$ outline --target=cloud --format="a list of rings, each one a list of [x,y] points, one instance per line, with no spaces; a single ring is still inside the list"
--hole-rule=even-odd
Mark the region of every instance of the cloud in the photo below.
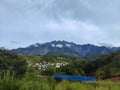
[[[15,41],[11,41],[12,44],[19,44],[19,43]]]
[[[0,46],[4,46],[8,48],[12,48],[23,47],[33,43],[39,43],[54,40],[64,40],[71,41],[82,44],[87,43],[98,44],[103,42],[112,44],[116,46],[120,46],[119,40],[120,36],[119,34],[120,28],[120,17],[119,19],[120,13],[119,14],[120,7],[119,5],[120,1],[118,0],[110,0],[112,1],[106,0],[102,0],[98,1],[94,0],[74,0],[76,1],[70,0],[0,0],[0,41],[1,45]],[[11,40],[12,41],[14,41],[21,42],[16,45],[12,46]]]
[[[99,43],[100,46],[112,47],[115,47],[111,44],[107,43]]]

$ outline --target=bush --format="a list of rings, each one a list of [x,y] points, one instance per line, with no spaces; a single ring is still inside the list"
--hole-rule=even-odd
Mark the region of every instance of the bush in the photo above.
[[[2,73],[3,72],[10,71],[10,72],[15,74],[17,76],[23,76],[26,72],[26,62],[23,58],[18,56],[18,55],[10,53],[9,51],[1,50],[0,51],[0,72]]]

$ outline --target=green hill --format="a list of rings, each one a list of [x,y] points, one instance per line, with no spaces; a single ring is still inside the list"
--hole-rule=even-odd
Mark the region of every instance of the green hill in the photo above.
[[[119,76],[120,74],[120,51],[114,53],[112,53],[108,55],[103,56],[97,60],[96,59],[95,63],[97,70],[95,73],[95,76],[101,78],[105,78],[113,76]]]
[[[108,78],[114,76],[119,76],[120,74],[120,51],[117,52],[104,55],[103,55],[99,58],[95,60],[90,60],[82,58],[72,57],[65,56],[49,55],[42,55],[44,56],[36,55],[27,55],[23,54],[17,55],[4,50],[0,50],[0,71],[7,70],[15,71],[16,73],[21,74],[25,73],[25,68],[26,68],[25,64],[26,62],[30,65],[27,65],[27,70],[32,71],[32,73],[38,72],[42,72],[41,74],[49,75],[56,74],[63,74],[80,75],[95,76],[96,78],[101,79]],[[55,68],[55,64],[57,63],[59,63],[63,64],[68,63],[65,65],[60,66],[60,68]],[[40,68],[37,66],[42,65],[43,65],[47,67],[43,69],[42,70],[37,68]],[[53,66],[51,65],[54,64]]]

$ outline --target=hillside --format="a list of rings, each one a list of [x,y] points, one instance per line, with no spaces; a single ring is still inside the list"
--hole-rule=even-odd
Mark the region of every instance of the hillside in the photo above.
[[[118,52],[112,53],[108,55],[104,56],[97,60],[96,61],[95,63],[97,67],[96,66],[97,70],[95,73],[95,76],[101,78],[105,78],[113,76],[120,76],[120,51]]]
[[[51,41],[53,42],[49,42],[42,44],[37,43],[29,46],[25,48],[20,48],[11,50],[11,52],[13,52],[18,54],[22,54],[37,55],[35,54],[40,55],[59,55],[68,56],[81,57],[85,57],[91,59],[96,59],[100,56],[104,54],[109,54],[107,53],[113,52],[120,49],[120,48],[115,47],[111,48],[103,46],[96,46],[91,44],[87,44],[81,45],[70,42],[64,41]]]
[[[16,66],[18,63],[24,66],[25,62],[25,60],[28,64],[27,68],[27,72],[34,73],[32,72],[40,73],[44,75],[60,74],[77,75],[81,75],[94,76],[98,78],[99,79],[103,79],[118,76],[120,76],[120,51],[119,51],[112,53],[104,55],[95,60],[89,60],[82,58],[71,57],[65,56],[46,55],[41,55],[43,56],[37,55],[27,55],[23,54],[17,55],[14,54],[4,50],[0,50],[0,64],[1,70],[11,70],[11,66],[13,70],[16,70],[16,67],[21,69],[25,69],[18,66],[20,65]],[[41,70],[41,66],[43,66],[43,70]],[[59,68],[56,67],[59,65]]]

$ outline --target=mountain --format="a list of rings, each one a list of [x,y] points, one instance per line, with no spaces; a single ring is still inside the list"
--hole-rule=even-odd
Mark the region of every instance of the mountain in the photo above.
[[[70,56],[81,57],[85,57],[91,59],[95,59],[99,57],[101,55],[116,51],[116,50],[120,50],[120,48],[116,48],[116,47],[111,48],[103,46],[97,46],[90,44],[86,44],[82,45],[76,44],[72,42],[62,41],[51,41],[53,42],[49,42],[42,44],[37,43],[29,46],[25,48],[12,49],[11,52],[19,54],[25,54],[36,55],[34,54],[43,55],[61,55]]]
[[[0,50],[8,50],[3,47],[0,47]]]

